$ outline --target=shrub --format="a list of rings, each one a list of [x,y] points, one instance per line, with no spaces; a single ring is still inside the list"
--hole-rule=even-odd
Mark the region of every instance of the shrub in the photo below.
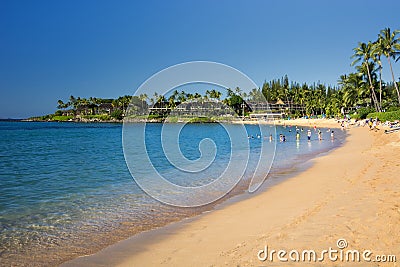
[[[356,112],[356,113],[351,116],[354,119],[366,119],[368,114],[372,113],[376,110],[370,107],[361,107],[363,108],[359,108]]]
[[[386,112],[390,112],[399,111],[400,109],[400,107],[392,106],[390,107],[386,110]]]
[[[113,111],[110,116],[118,120],[122,120],[123,118],[123,114],[122,110],[118,109],[117,109]]]
[[[105,121],[110,120],[110,116],[106,114],[100,114],[98,115],[86,115],[82,116],[82,118],[89,119],[97,119],[101,121]]]
[[[73,116],[53,116],[51,119],[54,121],[67,121],[73,118]]]
[[[376,112],[368,114],[367,118],[377,118],[381,121],[383,122],[387,121],[391,121],[400,120],[400,110],[396,111],[390,112],[380,112],[382,113]]]

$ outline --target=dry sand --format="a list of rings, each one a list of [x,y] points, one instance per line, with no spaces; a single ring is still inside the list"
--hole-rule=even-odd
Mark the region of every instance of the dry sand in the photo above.
[[[189,220],[157,230],[144,233],[107,248],[90,257],[84,257],[66,264],[66,266],[247,266],[285,266],[289,265],[302,266],[306,264],[299,262],[280,262],[275,256],[272,262],[268,258],[264,263],[257,258],[258,252],[266,246],[271,250],[301,251],[313,249],[318,253],[325,249],[338,249],[336,243],[339,238],[345,238],[349,246],[343,250],[372,250],[371,260],[378,254],[395,255],[400,262],[400,133],[384,134],[383,130],[376,132],[361,127],[349,129],[350,134],[345,145],[326,155],[313,160],[313,164],[309,169],[250,198],[223,207]],[[325,256],[325,260],[315,265],[338,266],[348,265],[346,262],[331,261]],[[336,121],[323,120],[323,124],[313,120],[311,125],[317,124],[327,127],[338,125]],[[379,266],[378,263],[360,261],[359,266]],[[299,121],[297,125],[309,126],[309,121]],[[398,266],[399,263],[386,263],[381,266]]]

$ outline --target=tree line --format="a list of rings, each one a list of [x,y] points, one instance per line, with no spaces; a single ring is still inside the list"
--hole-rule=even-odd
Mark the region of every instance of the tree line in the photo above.
[[[238,88],[228,89],[223,93],[215,89],[208,90],[203,94],[175,90],[168,95],[163,95],[156,92],[151,96],[144,94],[137,96],[122,96],[115,99],[89,98],[83,98],[71,96],[66,103],[59,99],[57,108],[64,110],[69,109],[73,111],[82,110],[87,114],[97,114],[104,104],[111,105],[113,111],[118,113],[119,117],[123,116],[128,106],[132,105],[146,110],[150,107],[159,107],[172,110],[179,104],[189,100],[206,101],[210,100],[221,101],[232,108],[240,115],[251,111],[250,107],[244,103],[266,101],[270,103],[284,102],[286,114],[293,117],[324,115],[330,117],[341,115],[345,113],[354,113],[361,109],[379,112],[396,109],[400,106],[400,95],[399,88],[400,80],[393,71],[393,64],[398,62],[400,58],[400,43],[399,30],[392,31],[388,28],[384,28],[378,35],[376,41],[360,42],[353,50],[351,65],[355,67],[355,71],[348,74],[341,75],[336,86],[327,85],[320,83],[302,84],[289,80],[287,75],[279,79],[264,82],[261,88],[255,88],[247,93]],[[391,81],[384,81],[382,77],[383,61],[385,57],[391,76]],[[225,98],[221,99],[224,94]]]

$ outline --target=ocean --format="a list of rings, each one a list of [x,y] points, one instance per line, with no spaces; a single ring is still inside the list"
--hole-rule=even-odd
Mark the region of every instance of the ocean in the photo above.
[[[276,153],[268,179],[278,181],[293,174],[297,168],[308,160],[339,146],[345,141],[346,133],[335,129],[335,140],[331,141],[329,129],[321,129],[324,138],[320,142],[314,129],[311,142],[307,142],[307,127],[298,128],[302,140],[296,141],[296,127],[265,127],[262,132],[257,125],[246,125],[247,135],[243,143],[250,145],[248,150],[240,145],[234,148],[229,140],[230,136],[225,128],[218,124],[187,124],[183,127],[179,124],[170,124],[179,130],[178,146],[183,158],[178,159],[173,155],[164,155],[169,148],[161,141],[163,123],[146,124],[146,155],[142,155],[143,151],[130,150],[123,146],[122,124],[104,123],[0,122],[0,265],[39,266],[53,266],[76,257],[93,253],[106,246],[140,232],[162,226],[212,209],[215,205],[234,195],[246,194],[251,178],[258,163],[258,159],[264,144],[269,153]],[[210,184],[224,173],[230,177],[238,173],[243,177],[234,189],[221,200],[192,208],[171,206],[156,200],[145,193],[132,177],[144,175],[150,177],[155,170],[169,181],[182,186],[194,187]],[[189,175],[192,170],[177,170],[176,166],[185,167],[187,162],[201,164],[200,160],[209,150],[213,151],[211,164],[205,166],[201,176]],[[224,172],[224,167],[232,161],[233,154],[237,161],[229,172]],[[237,169],[242,158],[248,163],[242,173]],[[144,169],[146,159],[152,162],[154,170]],[[124,150],[134,156],[134,164],[129,162],[129,156],[124,155]],[[124,137],[135,140],[134,130]],[[286,136],[286,142],[279,142],[279,133]],[[194,201],[204,199],[205,195],[193,197]],[[273,135],[276,144],[269,141],[269,134]],[[229,131],[235,132],[237,126],[231,125]],[[199,145],[205,139],[213,141]],[[135,129],[139,124],[127,125]],[[156,179],[151,185],[158,186]],[[172,164],[171,160],[182,160]],[[167,141],[169,133],[165,131]]]

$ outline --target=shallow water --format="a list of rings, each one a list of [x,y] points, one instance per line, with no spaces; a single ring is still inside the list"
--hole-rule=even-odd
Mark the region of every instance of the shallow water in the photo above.
[[[146,195],[134,182],[125,162],[122,145],[122,124],[93,123],[89,124],[71,123],[0,122],[0,265],[44,265],[53,266],[71,258],[91,253],[105,246],[141,231],[151,229],[211,209],[213,205],[196,208],[178,208],[163,204]],[[231,151],[231,144],[225,141],[229,138],[223,128],[216,124],[197,124],[187,125],[183,128],[179,141],[180,148],[184,156],[192,161],[201,158],[198,143],[206,137],[213,140],[217,148],[214,161],[215,167],[209,167],[203,176],[191,179],[174,169],[163,154],[159,135],[162,124],[150,124],[146,130],[148,131],[147,146],[151,160],[156,163],[158,171],[175,183],[187,186],[196,186],[206,184],[214,180],[221,168],[229,162]],[[257,138],[260,133],[258,126],[246,126],[249,135],[254,137],[242,141],[250,144],[249,164],[244,176],[246,181],[252,176],[258,155],[263,143],[268,143],[269,131],[275,135],[286,134],[287,142],[277,142],[275,158],[270,176],[277,176],[290,173],[297,164],[340,145],[344,141],[345,133],[335,130],[336,139],[333,143],[326,129],[322,129],[324,140],[318,142],[317,135],[313,130],[312,142],[307,142],[306,131],[301,132],[301,142],[295,142],[295,127],[277,127],[276,134],[273,127],[266,129],[268,135]],[[247,183],[241,183],[231,195],[240,193],[247,189]]]

